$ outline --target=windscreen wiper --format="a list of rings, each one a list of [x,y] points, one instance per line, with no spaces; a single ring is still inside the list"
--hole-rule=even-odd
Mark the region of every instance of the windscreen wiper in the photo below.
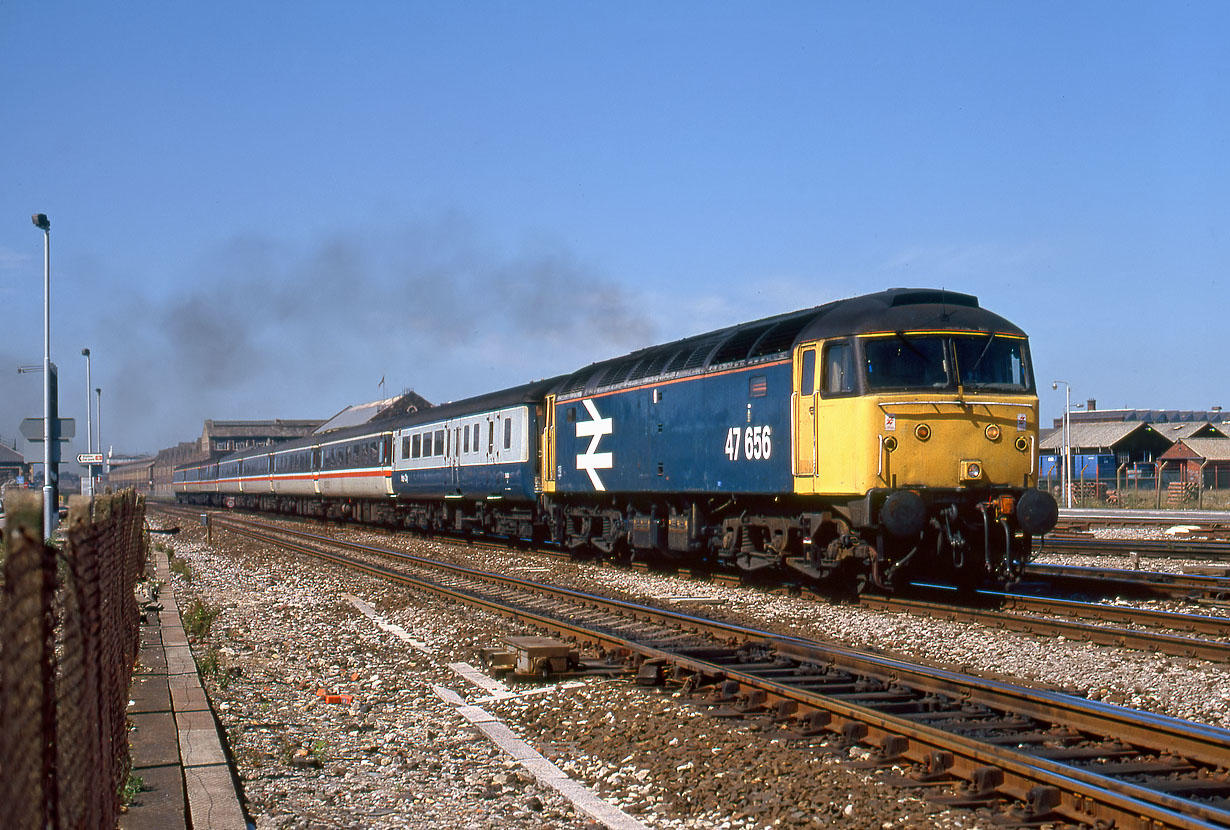
[[[981,363],[987,354],[995,336],[993,332],[989,332],[986,344],[983,348],[979,356],[969,371],[969,377],[974,377]],[[962,368],[958,365],[958,370],[960,374],[962,382],[964,382],[966,375]]]

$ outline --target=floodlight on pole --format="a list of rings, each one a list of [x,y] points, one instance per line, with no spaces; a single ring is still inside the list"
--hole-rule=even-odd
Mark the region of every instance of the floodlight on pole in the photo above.
[[[1067,381],[1057,380],[1052,383],[1053,390],[1057,390],[1059,383],[1065,385],[1065,405],[1062,426],[1062,457],[1061,486],[1064,492],[1065,507],[1069,509],[1072,507],[1071,478],[1071,455],[1070,412],[1071,407],[1070,392],[1070,385]]]

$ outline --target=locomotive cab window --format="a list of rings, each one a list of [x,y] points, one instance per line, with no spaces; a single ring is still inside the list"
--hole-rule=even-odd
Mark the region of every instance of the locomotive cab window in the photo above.
[[[1025,343],[1023,339],[991,334],[983,337],[953,337],[953,343],[958,371],[962,384],[969,388],[1027,392],[1030,385],[1027,365]]]
[[[1033,385],[1027,357],[1027,346],[1024,338],[993,334],[913,335],[898,332],[890,337],[869,338],[863,342],[864,362],[868,386],[873,389],[927,389],[963,387],[968,390],[1030,392]]]
[[[853,352],[852,345],[848,342],[831,343],[825,347],[822,373],[822,392],[826,397],[852,394],[856,391]]]
[[[803,351],[801,365],[801,374],[799,386],[800,394],[804,396],[808,396],[814,394],[815,390],[815,376],[816,354],[814,347]]]

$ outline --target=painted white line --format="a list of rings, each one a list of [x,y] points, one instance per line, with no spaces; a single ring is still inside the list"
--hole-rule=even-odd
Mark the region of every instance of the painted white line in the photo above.
[[[447,666],[474,685],[491,693],[489,698],[497,700],[517,697],[516,693],[512,692],[504,683],[483,673],[468,663],[451,663]]]
[[[612,804],[603,800],[585,785],[570,778],[557,766],[543,756],[495,717],[479,707],[462,704],[460,696],[447,687],[435,686],[436,695],[456,706],[456,711],[486,735],[491,741],[533,775],[540,784],[555,789],[579,810],[612,830],[648,830],[645,825]]]
[[[507,754],[518,762],[542,784],[556,790],[579,810],[612,830],[649,830],[646,826],[617,807],[603,800],[586,786],[570,778],[560,769],[514,733],[495,716],[478,706],[470,705],[455,690],[435,684],[433,691]],[[448,666],[476,686],[494,693],[486,700],[498,700],[518,696],[500,682],[488,677],[466,663],[455,663]],[[426,645],[414,639],[399,626],[389,624],[379,616],[371,605],[356,597],[344,595],[354,606],[383,630],[392,633],[424,654],[432,653]],[[578,682],[562,686],[566,688],[586,685]]]
[[[464,699],[453,690],[443,686],[435,685],[432,689],[440,698],[453,705],[458,707],[466,705]]]
[[[362,613],[373,621],[381,629],[392,634],[413,647],[421,653],[429,655],[433,653],[428,645],[412,638],[401,626],[389,623],[379,616],[371,605],[356,597],[349,595],[342,595],[347,599]]]

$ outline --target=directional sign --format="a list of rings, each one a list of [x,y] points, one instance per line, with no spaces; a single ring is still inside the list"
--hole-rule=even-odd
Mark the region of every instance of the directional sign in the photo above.
[[[99,465],[104,463],[104,455],[101,453],[82,453],[77,456],[77,462],[82,465]]]
[[[39,443],[43,441],[43,417],[23,419],[20,426],[21,435],[32,443]],[[75,437],[75,418],[59,418],[59,437],[60,441],[66,441]]]

